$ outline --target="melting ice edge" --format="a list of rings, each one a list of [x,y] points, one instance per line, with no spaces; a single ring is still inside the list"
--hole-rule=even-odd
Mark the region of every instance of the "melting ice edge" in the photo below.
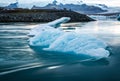
[[[68,17],[63,17],[61,18],[56,20],[45,24],[41,24],[32,29],[31,30],[28,35],[31,36],[32,36],[29,40],[29,45],[32,46],[39,46],[40,48],[40,50],[45,51],[52,52],[56,52],[68,54],[87,55],[86,56],[92,57],[96,59],[107,58],[110,54],[111,53],[107,50],[106,49],[108,45],[102,40],[97,38],[98,37],[92,36],[94,35],[79,33],[74,31],[68,32],[62,31],[64,30],[59,29],[60,25],[61,24],[66,22],[70,20],[70,18]]]

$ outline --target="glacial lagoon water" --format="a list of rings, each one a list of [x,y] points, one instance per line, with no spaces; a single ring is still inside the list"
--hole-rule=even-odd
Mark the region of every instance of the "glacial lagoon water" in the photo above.
[[[38,48],[30,48],[28,44],[28,39],[30,38],[26,35],[29,33],[30,29],[34,27],[40,23],[0,23],[0,81],[119,81],[120,79],[120,22],[118,21],[108,20],[110,21],[100,21],[88,22],[70,23],[62,24],[61,30],[62,29],[65,31],[70,31],[81,32],[87,34],[91,34],[106,42],[108,44],[111,54],[108,58],[104,59],[96,60],[90,59],[86,59],[79,57],[80,56],[69,54],[71,55],[65,54],[54,54],[47,52],[41,51],[40,52]]]

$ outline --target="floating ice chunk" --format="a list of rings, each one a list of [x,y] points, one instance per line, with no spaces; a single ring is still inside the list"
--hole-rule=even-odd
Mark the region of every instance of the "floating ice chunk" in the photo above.
[[[70,17],[63,17],[61,18],[56,20],[48,23],[46,25],[50,26],[55,28],[60,27],[60,24],[67,22],[70,20]]]
[[[61,30],[58,29],[56,25],[60,24],[69,20],[66,18],[62,18],[57,20],[56,20],[50,23],[41,25],[32,29],[30,33],[30,35],[34,35],[34,37],[30,38],[29,41],[29,45],[32,46],[40,46],[44,52],[45,51],[58,52],[69,54],[73,54],[84,55],[96,58],[98,59],[108,57],[110,53],[108,52],[110,51],[106,50],[107,44],[103,41],[99,39],[94,36],[86,34],[74,32],[75,31],[69,32],[65,32]],[[66,19],[68,20],[65,20]]]
[[[31,30],[28,35],[28,36],[32,36],[32,37],[39,34],[39,33],[44,31],[47,30],[52,30],[53,29],[54,31],[54,28],[43,24],[44,25],[39,25]]]
[[[46,30],[39,32],[40,33],[35,36],[31,38],[30,39],[29,45],[30,44],[32,46],[36,46],[47,47],[53,42],[61,35],[63,34],[61,33],[65,33],[64,32],[57,29],[50,29],[52,30],[49,29],[47,30]]]
[[[97,58],[101,58],[110,56],[109,55],[109,52],[106,50],[104,49],[107,47],[106,43],[105,43],[101,40],[94,37],[90,35],[86,35],[73,32],[67,32],[65,33],[59,37],[52,43],[51,44],[49,47],[50,48],[46,48],[43,50],[49,51],[53,51],[67,53],[78,54],[82,54],[87,55],[93,57],[93,56]]]
[[[48,23],[47,24],[43,24],[39,25],[32,29],[31,30],[28,35],[29,36],[34,36],[38,34],[40,32],[44,31],[45,30],[49,30],[59,27],[61,24],[66,22],[70,20],[70,18],[68,17],[63,17],[61,18],[56,20]]]

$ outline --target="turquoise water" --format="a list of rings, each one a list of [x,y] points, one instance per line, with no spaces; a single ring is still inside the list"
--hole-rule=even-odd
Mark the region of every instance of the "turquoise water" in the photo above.
[[[95,60],[87,58],[87,59],[82,58],[77,55],[59,54],[51,53],[47,52],[39,51],[39,48],[30,48],[28,44],[28,40],[29,38],[27,35],[30,29],[34,27],[39,24],[31,23],[1,23],[0,26],[0,81],[68,81],[66,80],[73,81],[120,81],[120,31],[120,22],[118,21],[114,21],[110,20],[112,21],[99,21],[79,23],[71,23],[63,24],[61,28],[65,30],[66,31],[71,31],[80,32],[84,33],[91,34],[105,41],[109,46],[111,54],[108,58],[95,61]]]

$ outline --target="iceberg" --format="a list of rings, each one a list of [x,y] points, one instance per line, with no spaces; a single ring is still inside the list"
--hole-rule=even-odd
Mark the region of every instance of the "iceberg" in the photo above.
[[[29,45],[32,46],[39,46],[41,49],[40,50],[44,51],[60,53],[71,54],[83,55],[95,58],[97,59],[104,58],[108,57],[110,54],[108,50],[106,50],[107,46],[107,44],[103,41],[92,35],[80,33],[72,31],[70,32],[66,32],[62,30],[59,29],[58,26],[63,23],[68,21],[69,20],[71,19],[67,17],[62,17],[64,18],[61,18],[57,20],[50,22],[46,24],[43,24],[32,29],[30,33],[30,34],[34,36],[33,37],[29,39]]]
[[[60,27],[60,24],[67,22],[70,20],[70,17],[63,17],[61,18],[56,20],[48,23],[46,25],[56,28]]]
[[[63,32],[56,29],[48,29],[40,32],[38,32],[40,33],[35,36],[31,38],[30,37],[30,42],[28,43],[32,46],[37,46],[46,47],[47,45],[47,47],[53,42],[61,35],[62,35]]]
[[[48,48],[44,48],[43,50],[50,51],[55,51],[64,53],[73,54],[82,54],[88,56],[99,58],[109,57],[107,56],[109,56],[109,52],[110,51],[106,50],[107,44],[101,40],[94,37],[90,35],[83,34],[72,32],[67,32],[60,36],[53,42],[51,44]]]
[[[54,29],[60,27],[61,24],[66,22],[70,20],[70,18],[68,17],[63,17],[61,18],[56,20],[48,23],[46,24],[41,24],[32,29],[29,33],[28,36],[34,36],[38,34],[40,33],[38,32],[41,32],[45,30],[53,30],[54,32]]]

